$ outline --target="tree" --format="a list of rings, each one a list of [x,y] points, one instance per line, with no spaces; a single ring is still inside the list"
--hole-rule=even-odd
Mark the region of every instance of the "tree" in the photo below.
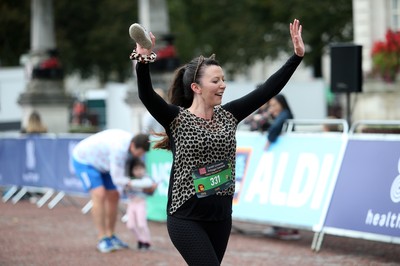
[[[296,1],[292,0],[290,4],[292,8],[292,14],[297,14],[305,26],[304,37],[309,48],[305,61],[308,65],[312,65],[314,68],[314,76],[318,77],[322,77],[321,64],[321,60],[322,56],[331,43],[340,42],[348,42],[352,41],[353,37],[352,8],[352,1],[344,0],[314,1]]]
[[[56,32],[58,47],[64,67],[67,73],[75,72],[79,72],[84,78],[94,74],[99,76],[102,81],[112,80],[123,81],[132,74],[132,65],[129,59],[130,52],[134,44],[130,38],[128,33],[128,29],[131,24],[137,21],[137,10],[136,1],[123,0],[119,1],[107,0],[96,0],[78,1],[59,0],[54,1],[55,7]]]
[[[303,37],[307,46],[307,52],[304,62],[314,67],[314,76],[321,77],[321,57],[331,42],[347,42],[352,40],[352,2],[347,0],[328,0],[324,1],[298,0],[277,1],[273,0],[242,0],[238,1],[226,0],[205,0],[199,1],[167,0],[170,18],[170,26],[181,61],[185,62],[201,54],[206,56],[215,53],[229,74],[244,70],[258,60],[263,60],[267,57],[273,59],[282,51],[292,51],[288,25],[294,18],[298,18],[304,26]],[[128,34],[128,29],[131,24],[138,21],[137,1],[125,0],[94,0],[78,1],[54,0],[56,40],[62,63],[66,73],[76,72],[85,77],[95,74],[100,76],[102,81],[112,80],[123,81],[132,75],[132,66],[128,57],[134,45]],[[3,0],[0,4],[0,36],[8,36],[0,41],[0,59],[3,65],[17,65],[21,54],[26,53],[29,49],[29,41],[30,15],[30,1]]]
[[[30,16],[26,14],[30,14],[30,1],[1,0],[0,5],[0,66],[14,66],[19,65],[20,56],[29,50],[30,38]]]
[[[307,46],[307,54],[305,58],[305,63],[314,67],[314,76],[320,77],[322,73],[321,68],[321,58],[330,42],[344,42],[352,40],[352,1],[344,0],[312,1],[308,0],[290,0],[282,1],[266,0],[262,1],[254,0],[231,1],[227,0],[210,0],[196,1],[170,0],[169,4],[171,17],[171,26],[177,37],[176,45],[184,62],[201,53],[207,54],[216,53],[218,59],[231,73],[245,69],[257,60],[261,60],[268,56],[273,60],[282,51],[291,51],[288,25],[294,18],[298,18],[304,26],[303,37]]]

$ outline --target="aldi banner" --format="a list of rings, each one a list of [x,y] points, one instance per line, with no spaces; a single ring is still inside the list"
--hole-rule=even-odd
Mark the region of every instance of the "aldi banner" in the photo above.
[[[375,234],[388,237],[400,237],[400,139],[395,140],[391,139],[349,139],[348,145],[340,171],[327,215],[325,225],[328,229],[330,228]]]
[[[297,136],[293,134],[280,137],[277,142],[271,146],[268,152],[264,151],[264,145],[266,141],[266,136],[258,133],[250,132],[237,132],[236,172],[236,192],[234,198],[234,204],[233,219],[248,220],[276,224],[283,224],[319,229],[322,225],[333,188],[337,172],[346,142],[342,136],[312,134],[311,136]],[[146,156],[146,162],[148,171],[152,177],[160,183],[154,195],[148,198],[148,219],[166,220],[166,213],[167,195],[170,171],[172,163],[172,153],[162,150],[151,150]]]
[[[340,165],[346,142],[343,135],[317,134],[289,134],[281,136],[276,143],[272,144],[269,149],[265,151],[266,136],[258,133],[246,132],[239,132],[237,136],[237,179],[235,201],[233,213],[233,217],[237,219],[262,222],[279,225],[287,225],[319,231],[322,227],[336,179],[338,169]]]

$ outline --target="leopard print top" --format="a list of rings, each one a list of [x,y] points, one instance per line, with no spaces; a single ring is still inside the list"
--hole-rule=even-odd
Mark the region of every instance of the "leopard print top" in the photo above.
[[[232,176],[235,181],[235,170],[236,136],[237,120],[231,113],[225,110],[220,106],[214,107],[214,115],[212,120],[206,120],[196,116],[185,109],[181,108],[179,113],[175,120],[171,123],[171,133],[175,146],[175,158],[173,166],[174,173],[172,181],[172,196],[168,212],[172,214],[184,203],[190,198],[196,195],[192,177],[192,172],[196,169],[207,164],[223,160],[229,160],[232,164]],[[234,195],[235,187],[233,186],[223,191],[217,192],[217,195],[225,196],[226,195]]]

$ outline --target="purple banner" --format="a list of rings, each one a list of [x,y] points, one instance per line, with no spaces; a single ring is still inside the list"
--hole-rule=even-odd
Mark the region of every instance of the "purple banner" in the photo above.
[[[400,140],[395,141],[391,140],[349,140],[330,205],[325,222],[326,227],[378,234],[393,237],[400,237]]]
[[[24,141],[16,138],[2,138],[0,141],[0,185],[6,186],[9,185],[22,185],[22,175],[24,164],[22,160],[22,155],[24,152]]]
[[[75,146],[82,138],[59,138],[56,145],[56,149],[57,151],[55,155],[57,159],[57,163],[54,167],[56,173],[57,179],[56,189],[62,191],[69,193],[87,194],[84,189],[80,178],[76,176],[73,168],[71,159],[72,151]]]
[[[20,139],[24,146],[24,150],[21,155],[23,155],[17,159],[23,161],[22,184],[24,186],[43,187],[54,188],[56,185],[56,178],[54,169],[54,165],[56,164],[55,156],[56,139],[49,137],[44,137],[32,135],[33,136],[27,136],[26,139]]]
[[[81,182],[74,172],[71,161],[71,155],[73,147],[84,137],[57,138],[39,135],[25,135],[19,138],[0,138],[0,185],[3,186],[15,185],[19,186],[46,187],[69,193],[87,194],[84,190]]]

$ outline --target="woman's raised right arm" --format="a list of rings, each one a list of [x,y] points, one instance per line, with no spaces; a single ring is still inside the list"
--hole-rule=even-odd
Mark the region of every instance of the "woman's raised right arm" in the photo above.
[[[139,98],[153,117],[165,128],[167,129],[169,125],[172,121],[177,115],[179,111],[179,107],[169,104],[160,96],[154,91],[151,80],[149,69],[149,64],[140,63],[138,62],[136,66],[137,79]]]

